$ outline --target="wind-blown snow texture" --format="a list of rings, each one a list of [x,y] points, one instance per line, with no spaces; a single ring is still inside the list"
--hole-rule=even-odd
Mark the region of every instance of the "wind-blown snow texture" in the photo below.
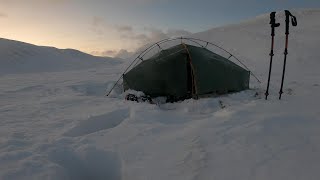
[[[253,81],[251,90],[220,97],[195,100],[187,100],[179,103],[156,105],[128,102],[113,93],[113,98],[104,98],[105,89],[109,89],[125,68],[123,64],[111,64],[93,66],[86,68],[56,71],[19,74],[9,74],[15,65],[6,66],[7,72],[1,66],[0,87],[0,179],[66,179],[77,180],[86,179],[133,180],[150,179],[195,180],[199,179],[238,180],[270,180],[299,179],[318,180],[320,176],[320,94],[320,77],[319,64],[320,56],[318,50],[320,26],[320,10],[301,10],[292,12],[298,19],[298,27],[291,29],[286,80],[284,86],[285,91],[282,101],[277,100],[280,83],[284,44],[284,23],[276,32],[276,46],[271,86],[270,100],[264,101],[263,96],[268,71],[270,38],[269,16],[265,15],[243,23],[214,29],[192,35],[202,39],[214,42],[224,47],[242,59],[263,82],[261,85]],[[12,59],[1,59],[0,63],[9,63]],[[283,23],[284,19],[283,14],[277,19]],[[38,51],[45,57],[46,52]],[[7,56],[15,60],[14,55]],[[61,60],[62,65],[67,60]],[[2,55],[6,51],[0,50]]]

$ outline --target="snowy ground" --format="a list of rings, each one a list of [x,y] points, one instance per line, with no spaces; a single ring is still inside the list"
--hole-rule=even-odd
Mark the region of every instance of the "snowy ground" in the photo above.
[[[20,74],[9,74],[0,76],[0,179],[65,179],[78,180],[93,179],[128,180],[157,179],[188,180],[207,179],[230,180],[238,179],[245,180],[270,180],[299,179],[318,180],[320,176],[320,94],[320,80],[318,47],[320,23],[314,20],[320,18],[320,10],[296,11],[299,25],[290,35],[288,64],[283,100],[278,100],[283,52],[283,26],[278,29],[275,61],[271,87],[270,100],[265,101],[263,97],[267,72],[270,37],[268,16],[262,16],[254,20],[239,24],[211,30],[193,35],[214,42],[219,42],[225,47],[232,47],[231,51],[241,57],[263,82],[261,85],[253,81],[251,90],[215,98],[208,98],[197,100],[187,100],[180,103],[157,105],[124,101],[120,96],[104,97],[105,92],[120,75],[125,67],[121,64],[111,64],[82,70]]]

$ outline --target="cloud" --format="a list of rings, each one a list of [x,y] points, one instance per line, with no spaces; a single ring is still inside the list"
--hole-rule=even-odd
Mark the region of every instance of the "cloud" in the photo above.
[[[119,52],[115,50],[107,50],[103,51],[92,51],[91,54],[98,56],[115,57],[114,56]]]
[[[107,22],[103,17],[95,16],[91,18],[91,26],[92,30],[98,34],[99,35],[107,33],[111,33],[109,32],[112,31],[119,33],[132,33],[134,28],[128,25],[112,25],[108,23]]]
[[[132,55],[136,53],[132,52],[131,52],[125,49],[120,49],[119,51],[115,50],[111,50],[97,51],[92,51],[90,54],[97,56],[108,57],[113,57],[120,58],[124,59],[131,58]]]
[[[52,3],[56,4],[59,3],[63,3],[68,2],[73,0],[28,0],[28,3],[49,3],[53,4]],[[19,3],[26,2],[25,0],[0,0],[0,3]]]
[[[107,56],[124,58],[125,59],[132,56],[136,52],[141,50],[146,45],[165,39],[175,37],[186,36],[192,34],[186,30],[180,29],[171,29],[165,30],[157,28],[152,27],[136,28],[133,26],[126,24],[115,24],[111,25],[103,18],[98,16],[94,16],[91,18],[90,27],[91,31],[97,36],[92,41],[98,43],[103,40],[110,42],[115,42],[116,40],[117,47],[120,47],[120,50],[99,50],[90,53],[99,56]]]
[[[151,3],[168,3],[171,1],[169,0],[106,0],[109,2],[107,3],[112,3],[114,4],[131,6],[134,5],[147,5]]]
[[[95,26],[100,26],[104,25],[105,21],[102,17],[94,16],[92,19],[92,25]]]
[[[4,13],[1,13],[0,11],[0,18],[4,18],[8,17],[8,15]]]
[[[158,40],[169,38],[169,36],[163,31],[159,29],[153,28],[145,28],[145,29],[147,32],[147,37],[149,38],[145,39],[149,42],[145,42],[143,43],[147,43],[155,41],[160,41]]]
[[[185,30],[179,29],[170,29],[166,31],[160,30],[162,29],[152,28],[144,28],[144,32],[142,33],[136,33],[132,27],[130,26],[117,26],[116,28],[119,32],[122,40],[125,44],[127,42],[134,45],[136,49],[136,51],[129,51],[126,49],[121,49],[118,51],[112,50],[108,50],[100,52],[98,52],[92,53],[99,56],[109,56],[116,57],[124,59],[129,59],[133,57],[133,55],[134,55],[145,47],[145,45],[156,42],[163,39],[174,37],[186,36],[191,34],[191,33]]]
[[[73,0],[32,0],[35,1],[45,3],[55,4],[59,4],[69,2]]]
[[[90,26],[91,31],[97,35],[96,39],[99,39],[99,41],[103,38],[107,40],[113,39],[113,40],[118,38],[119,43],[117,44],[121,44],[124,46],[121,48],[126,48],[131,51],[140,47],[144,45],[164,39],[175,37],[186,36],[192,34],[184,29],[172,29],[164,30],[157,28],[152,27],[136,28],[133,26],[126,24],[112,24],[108,23],[105,18],[97,16],[93,16],[91,19]]]
[[[134,53],[135,52],[130,52],[124,49],[121,49],[115,56],[115,57],[124,59],[128,59],[131,58]]]
[[[92,17],[90,24],[90,28],[92,32],[99,36],[103,36],[107,31],[108,25],[105,20],[104,18],[97,16],[93,16],[95,17]]]
[[[120,37],[119,41],[122,41],[122,45],[123,44],[129,45],[129,49],[125,49],[123,46],[121,50],[111,50],[99,51],[95,51],[90,53],[99,56],[106,56],[117,57],[125,59],[130,58],[137,52],[141,50],[145,45],[149,44],[165,39],[175,37],[186,36],[192,34],[186,30],[180,29],[170,29],[166,31],[156,28],[145,27],[142,32],[138,33],[132,26],[124,25],[117,25],[112,27],[117,31],[117,35]],[[103,34],[107,34],[106,29],[102,30],[104,29],[100,28],[105,26],[103,22],[100,18],[95,17],[93,21],[94,32],[100,35]]]
[[[155,28],[145,27],[143,33],[136,33],[134,32],[126,34],[122,34],[121,37],[123,39],[127,39],[134,40],[138,45],[139,46],[143,46],[143,45],[159,41],[163,39],[171,38],[174,37],[187,36],[191,34],[192,33],[182,29],[170,29],[166,31],[159,29]]]
[[[172,29],[167,31],[167,35],[170,37],[174,37],[187,36],[193,34],[190,32],[182,29],[178,30],[180,29]]]
[[[41,0],[43,1],[47,1],[53,3],[64,3],[72,0]]]
[[[133,31],[133,27],[126,25],[117,25],[115,26],[116,30],[117,30],[121,32],[132,32]]]

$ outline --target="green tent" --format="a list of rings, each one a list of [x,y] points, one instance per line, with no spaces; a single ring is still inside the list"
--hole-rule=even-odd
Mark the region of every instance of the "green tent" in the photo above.
[[[144,93],[153,97],[164,96],[173,97],[177,100],[193,97],[205,96],[211,94],[219,94],[244,90],[249,88],[249,84],[250,72],[227,59],[204,48],[185,44],[181,44],[162,51],[142,62],[123,75],[123,84],[125,90],[131,89],[144,92]]]

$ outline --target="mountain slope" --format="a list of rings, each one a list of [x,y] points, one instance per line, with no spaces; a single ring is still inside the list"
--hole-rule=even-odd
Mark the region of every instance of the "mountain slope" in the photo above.
[[[51,47],[37,46],[30,44],[17,41],[9,40],[0,38],[0,75],[2,74],[29,73],[40,72],[61,71],[79,69],[87,68],[104,65],[116,64],[120,62],[116,59],[111,58],[97,57],[75,50],[71,49],[59,49]]]
[[[257,17],[257,18],[243,22],[239,24],[230,25],[223,27],[215,28],[202,32],[194,34],[191,36],[213,42],[223,47],[241,59],[253,72],[259,76],[262,81],[265,81],[269,64],[269,57],[271,42],[271,29],[269,23],[270,19],[269,14],[265,14]],[[310,10],[293,10],[292,13],[298,18],[298,27],[292,27],[290,23],[288,66],[287,73],[289,79],[304,78],[300,72],[310,73],[317,72],[318,61],[320,58],[320,53],[317,53],[318,46],[320,41],[320,36],[317,35],[320,30],[320,21],[318,20],[320,16],[320,9],[314,9]],[[285,43],[285,16],[283,11],[281,12],[277,12],[277,22],[281,23],[281,26],[276,29],[273,72],[273,78],[278,80],[282,73],[283,55]]]

